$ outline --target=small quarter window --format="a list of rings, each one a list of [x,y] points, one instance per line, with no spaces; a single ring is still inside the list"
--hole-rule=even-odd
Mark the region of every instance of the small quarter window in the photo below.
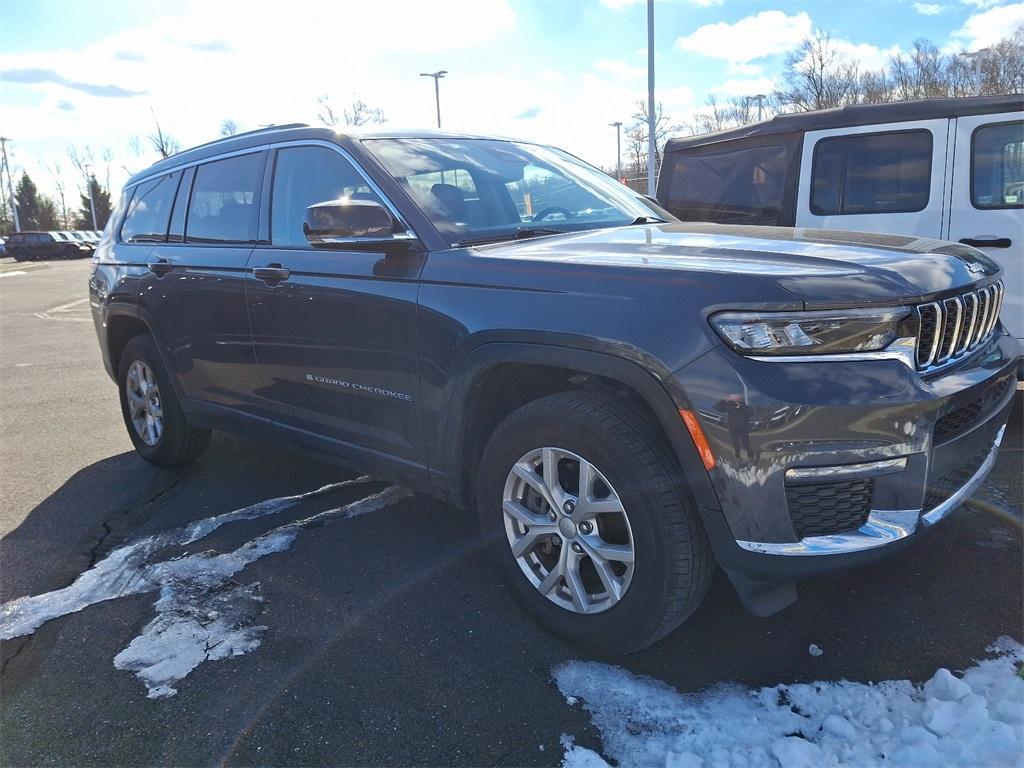
[[[163,242],[166,236],[171,207],[177,188],[180,173],[176,172],[140,183],[136,187],[121,228],[121,238],[126,242]]]
[[[974,207],[980,209],[1024,208],[1024,121],[1012,122],[982,126],[975,131],[972,137],[971,156],[971,199]]]
[[[278,150],[275,167],[271,203],[271,240],[274,245],[289,247],[310,247],[303,228],[307,208],[315,204],[345,198],[368,200],[382,202],[351,162],[334,150],[318,146],[289,147]]]
[[[261,152],[233,157],[199,166],[196,170],[187,219],[186,240],[192,242],[249,242],[255,239],[258,208],[258,192],[263,171],[264,156]]]
[[[837,215],[914,212],[926,209],[929,200],[931,180],[932,134],[927,130],[906,131],[839,136],[820,140],[815,146],[812,167],[811,212],[817,215]]]

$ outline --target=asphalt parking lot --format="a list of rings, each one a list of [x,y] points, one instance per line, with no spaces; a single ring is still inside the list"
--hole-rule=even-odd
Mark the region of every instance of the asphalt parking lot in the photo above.
[[[50,620],[33,633],[2,643],[0,762],[5,765],[273,764],[278,765],[559,765],[563,732],[596,749],[601,743],[584,710],[568,706],[550,677],[557,663],[588,656],[537,629],[498,586],[478,545],[474,516],[421,496],[404,496],[356,517],[352,504],[386,488],[382,482],[337,487],[276,512],[225,524],[198,541],[173,540],[158,559],[172,561],[236,551],[284,527],[295,534],[288,547],[254,558],[217,587],[258,592],[247,620],[261,642],[246,654],[200,663],[174,685],[177,695],[152,700],[141,677],[113,662],[153,620],[158,591],[138,591]],[[85,292],[87,261],[0,266],[0,601],[59,590],[127,543],[271,499],[308,492],[353,476],[268,444],[219,434],[199,464],[182,471],[156,470],[135,457],[120,418],[116,390],[102,369]],[[937,667],[964,668],[1001,634],[1022,639],[1022,411],[1019,400],[996,468],[979,497],[902,555],[875,565],[802,584],[798,604],[766,620],[747,615],[720,574],[704,604],[686,624],[653,648],[612,662],[690,693],[725,680],[752,686],[815,680],[927,679]],[[826,651],[816,658],[807,653],[811,642]]]

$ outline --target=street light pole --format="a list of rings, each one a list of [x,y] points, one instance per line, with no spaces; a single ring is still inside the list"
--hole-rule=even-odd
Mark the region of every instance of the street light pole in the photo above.
[[[656,153],[656,124],[654,90],[655,77],[654,64],[654,0],[647,1],[648,65],[648,195],[654,197],[656,193],[655,175]]]
[[[84,165],[83,167],[86,172],[86,178],[89,197],[91,217],[94,232],[98,229],[93,194],[93,177],[90,165]]]
[[[758,121],[760,122],[763,118],[763,105],[766,94],[757,94],[752,97],[757,100],[758,106]]]
[[[621,131],[622,121],[617,121],[609,124],[610,127],[616,127],[617,162],[616,164],[617,174],[616,179],[622,182],[621,150]]]
[[[974,95],[978,96],[982,95],[982,60],[984,56],[990,52],[990,48],[985,48],[972,52],[965,52],[961,55],[971,60],[973,64],[974,84]]]
[[[2,171],[6,170],[8,191],[15,229],[15,232],[20,232],[20,224],[17,203],[14,193],[11,173],[7,158],[6,147],[7,137],[0,137],[0,150],[2,150],[2,166],[0,166],[0,185],[2,185]]]
[[[431,73],[420,73],[420,76],[433,78],[435,85],[435,100],[436,108],[437,126],[439,130],[441,127],[441,119],[439,101],[439,80],[445,76],[448,73],[445,69]]]

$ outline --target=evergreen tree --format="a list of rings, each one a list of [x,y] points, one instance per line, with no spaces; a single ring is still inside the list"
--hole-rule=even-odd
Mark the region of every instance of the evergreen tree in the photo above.
[[[40,230],[45,231],[59,229],[58,218],[54,202],[44,195],[39,194],[38,189],[27,173],[23,172],[15,191],[18,206],[19,222],[22,230]]]
[[[103,230],[111,214],[112,209],[110,193],[101,187],[94,174],[89,176],[89,185],[92,190],[92,202],[95,207],[96,224],[95,229]],[[81,195],[81,206],[76,214],[74,225],[77,229],[88,230],[94,229],[93,224],[89,193],[87,192]]]

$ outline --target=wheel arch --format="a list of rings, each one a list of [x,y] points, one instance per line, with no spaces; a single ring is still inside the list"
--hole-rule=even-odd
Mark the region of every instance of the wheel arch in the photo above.
[[[503,418],[526,402],[560,391],[575,389],[601,389],[633,399],[653,416],[670,445],[688,481],[697,506],[702,510],[719,509],[717,498],[699,455],[680,417],[677,405],[655,375],[634,362],[604,353],[536,343],[490,342],[476,348],[467,355],[452,386],[445,429],[443,480],[449,500],[458,506],[469,506],[473,503],[475,464],[488,436]],[[524,389],[516,386],[520,380],[503,378],[503,374],[515,367],[536,375]]]

